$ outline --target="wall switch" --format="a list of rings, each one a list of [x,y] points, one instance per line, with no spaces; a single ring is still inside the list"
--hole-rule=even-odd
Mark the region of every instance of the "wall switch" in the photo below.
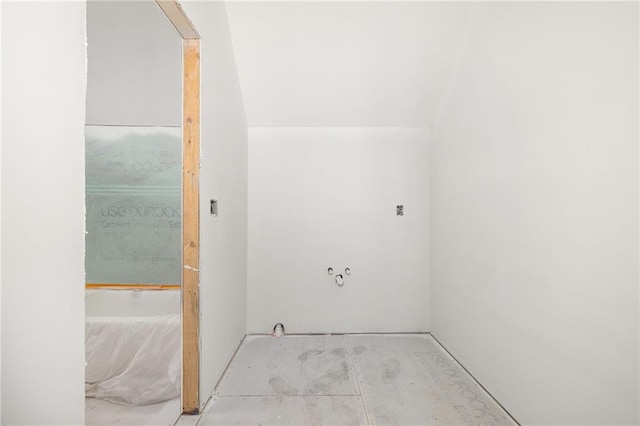
[[[210,202],[210,214],[213,216],[218,216],[218,201],[215,199],[211,199]]]

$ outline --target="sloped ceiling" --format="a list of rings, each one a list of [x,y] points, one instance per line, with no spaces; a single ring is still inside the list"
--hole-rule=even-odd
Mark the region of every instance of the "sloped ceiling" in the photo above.
[[[132,1],[92,1],[87,1],[87,21],[88,63],[86,124],[119,125],[151,125],[180,126],[182,101],[182,39],[154,0]]]
[[[229,2],[226,6],[249,127],[272,126],[426,126],[433,120],[447,87],[468,18],[468,3],[371,2]]]

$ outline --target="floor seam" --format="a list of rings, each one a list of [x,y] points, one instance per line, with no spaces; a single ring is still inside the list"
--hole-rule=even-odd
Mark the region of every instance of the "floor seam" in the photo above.
[[[253,394],[241,395],[215,395],[219,398],[249,397],[272,397],[276,398],[285,397],[361,397],[361,394],[356,394],[294,394],[290,395],[286,394],[271,394],[257,395]]]
[[[234,362],[246,340],[248,335],[245,334],[239,343],[226,366],[222,374],[213,389],[212,393],[210,394],[210,398],[218,394],[219,390],[220,390],[224,383],[225,378],[229,375],[234,367]]]
[[[205,404],[202,410],[202,411],[199,415],[198,419],[195,425],[193,426],[198,426],[204,417],[205,410],[216,401],[214,400],[218,398],[217,397],[216,395],[212,394]]]
[[[431,338],[440,349],[452,359],[453,363],[460,367],[463,371],[489,398],[491,400],[517,425],[520,426],[520,422],[491,394],[475,377],[436,337],[431,333],[429,334]]]
[[[351,360],[352,367],[357,388],[363,408],[367,425],[372,425],[369,419],[369,415],[365,398],[362,390],[361,383],[361,376],[358,365],[356,357],[355,352],[352,347],[352,343],[349,334],[345,335],[344,334],[345,344],[348,353]]]

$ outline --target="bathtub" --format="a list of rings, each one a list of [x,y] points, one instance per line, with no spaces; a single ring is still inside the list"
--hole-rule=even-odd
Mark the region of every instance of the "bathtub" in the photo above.
[[[127,405],[146,405],[180,397],[181,336],[180,319],[180,292],[176,290],[86,290],[85,301],[86,318],[85,337],[86,366],[85,371],[85,396]]]

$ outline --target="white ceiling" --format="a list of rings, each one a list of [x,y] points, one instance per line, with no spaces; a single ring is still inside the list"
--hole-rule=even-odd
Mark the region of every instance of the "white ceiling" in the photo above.
[[[425,126],[434,118],[450,78],[457,50],[468,19],[468,3],[364,2],[229,2],[227,9],[241,87],[249,126]]]

